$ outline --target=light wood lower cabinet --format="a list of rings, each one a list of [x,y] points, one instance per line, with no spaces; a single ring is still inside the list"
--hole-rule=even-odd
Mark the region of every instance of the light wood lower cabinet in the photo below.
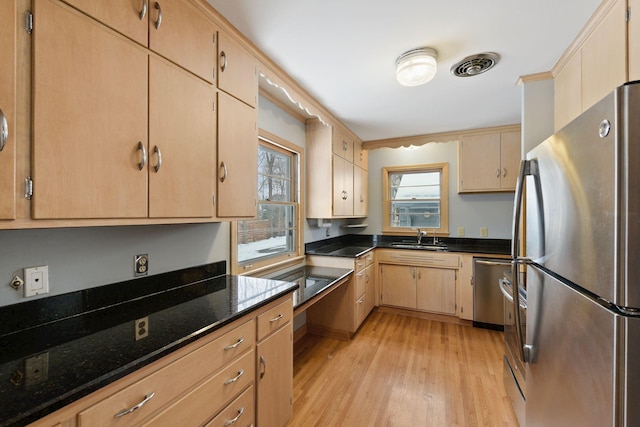
[[[379,304],[389,306],[450,315],[456,315],[456,299],[457,271],[459,267],[459,258],[458,254],[394,250],[379,250],[378,256],[381,299]]]
[[[119,426],[141,425],[149,427],[171,425],[192,426],[253,425],[257,421],[257,425],[265,427],[285,426],[291,415],[293,371],[292,316],[292,297],[288,295],[179,350],[33,423],[30,427],[49,427],[58,423],[65,426],[91,427],[100,425]]]

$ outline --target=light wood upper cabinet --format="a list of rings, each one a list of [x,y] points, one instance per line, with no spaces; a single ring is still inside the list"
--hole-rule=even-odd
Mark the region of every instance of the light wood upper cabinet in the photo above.
[[[628,1],[631,8],[640,1],[637,0],[612,0],[603,3],[591,20],[593,24],[588,24],[585,28],[593,28],[580,44],[564,54],[571,57],[555,72],[554,80],[555,92],[555,131],[560,129],[597,102],[618,86],[629,80],[640,78],[638,66],[640,53],[638,49],[638,33],[639,19],[633,19],[632,13],[630,22],[626,21]]]
[[[138,168],[142,160],[142,147],[147,150],[147,96],[148,54],[141,48],[67,6],[50,0],[43,0],[34,3],[34,24],[37,29],[33,34],[33,143],[32,172],[34,181],[33,218],[119,218],[147,216],[147,168]]]
[[[489,192],[514,191],[519,168],[520,154],[520,131],[509,131],[507,132],[463,136],[459,142],[458,155],[458,192]]]
[[[208,18],[186,0],[67,0],[67,3],[71,4],[99,21],[183,67],[211,83],[215,82],[214,77],[216,67],[215,46],[217,28]]]
[[[16,4],[15,0],[10,0],[3,3],[3,9],[0,15],[0,120],[6,121],[6,129],[3,122],[0,126],[2,132],[6,132],[6,139],[0,139],[0,219],[15,219],[15,186],[16,178],[15,174],[16,160],[16,29]]]
[[[149,2],[153,7],[153,2],[145,0],[66,0],[66,3],[70,4],[92,17],[144,46],[148,46],[148,30]]]
[[[628,6],[632,12],[632,17],[629,22],[628,27],[628,50],[629,72],[629,81],[633,81],[640,80],[640,0],[627,0]]]
[[[149,48],[190,71],[211,83],[215,83],[216,55],[216,38],[217,28],[211,21],[186,0],[163,0],[155,1],[149,0]]]
[[[257,65],[256,60],[230,36],[220,30],[218,44],[218,87],[221,89],[253,107],[257,107],[258,88]]]
[[[360,217],[366,216],[368,207],[367,198],[363,192],[367,191],[368,179],[367,171],[353,165],[353,141],[344,137],[343,133],[330,126],[323,124],[317,120],[307,120],[307,156],[310,160],[307,164],[307,218]]]
[[[257,164],[258,146],[257,111],[253,108],[222,92],[218,92],[218,148],[217,171],[217,211],[218,217],[237,217],[254,218],[257,213]]]
[[[215,124],[216,114],[214,110],[215,89],[196,77],[158,58],[151,56],[150,61],[149,122],[149,217],[212,217],[215,173],[215,159],[216,151]]]
[[[364,170],[368,170],[368,150],[362,148],[362,141],[354,141],[354,164]]]

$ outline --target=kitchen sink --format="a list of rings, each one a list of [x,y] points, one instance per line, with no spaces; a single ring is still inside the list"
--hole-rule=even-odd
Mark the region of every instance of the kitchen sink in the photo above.
[[[407,243],[399,243],[395,242],[390,244],[393,248],[410,249],[417,249],[435,251],[443,251],[448,249],[445,245],[438,244],[432,245],[434,244],[429,244]]]

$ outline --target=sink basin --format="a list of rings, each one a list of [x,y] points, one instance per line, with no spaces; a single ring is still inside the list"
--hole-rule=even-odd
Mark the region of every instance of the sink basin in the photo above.
[[[407,243],[390,243],[393,248],[413,249],[417,249],[435,251],[443,251],[447,249],[447,247],[443,245],[431,245],[427,244]]]

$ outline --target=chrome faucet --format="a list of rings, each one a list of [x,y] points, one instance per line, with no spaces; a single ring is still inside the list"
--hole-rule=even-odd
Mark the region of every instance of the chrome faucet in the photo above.
[[[427,231],[424,231],[419,228],[417,230],[417,244],[421,244],[422,238],[427,236]]]

